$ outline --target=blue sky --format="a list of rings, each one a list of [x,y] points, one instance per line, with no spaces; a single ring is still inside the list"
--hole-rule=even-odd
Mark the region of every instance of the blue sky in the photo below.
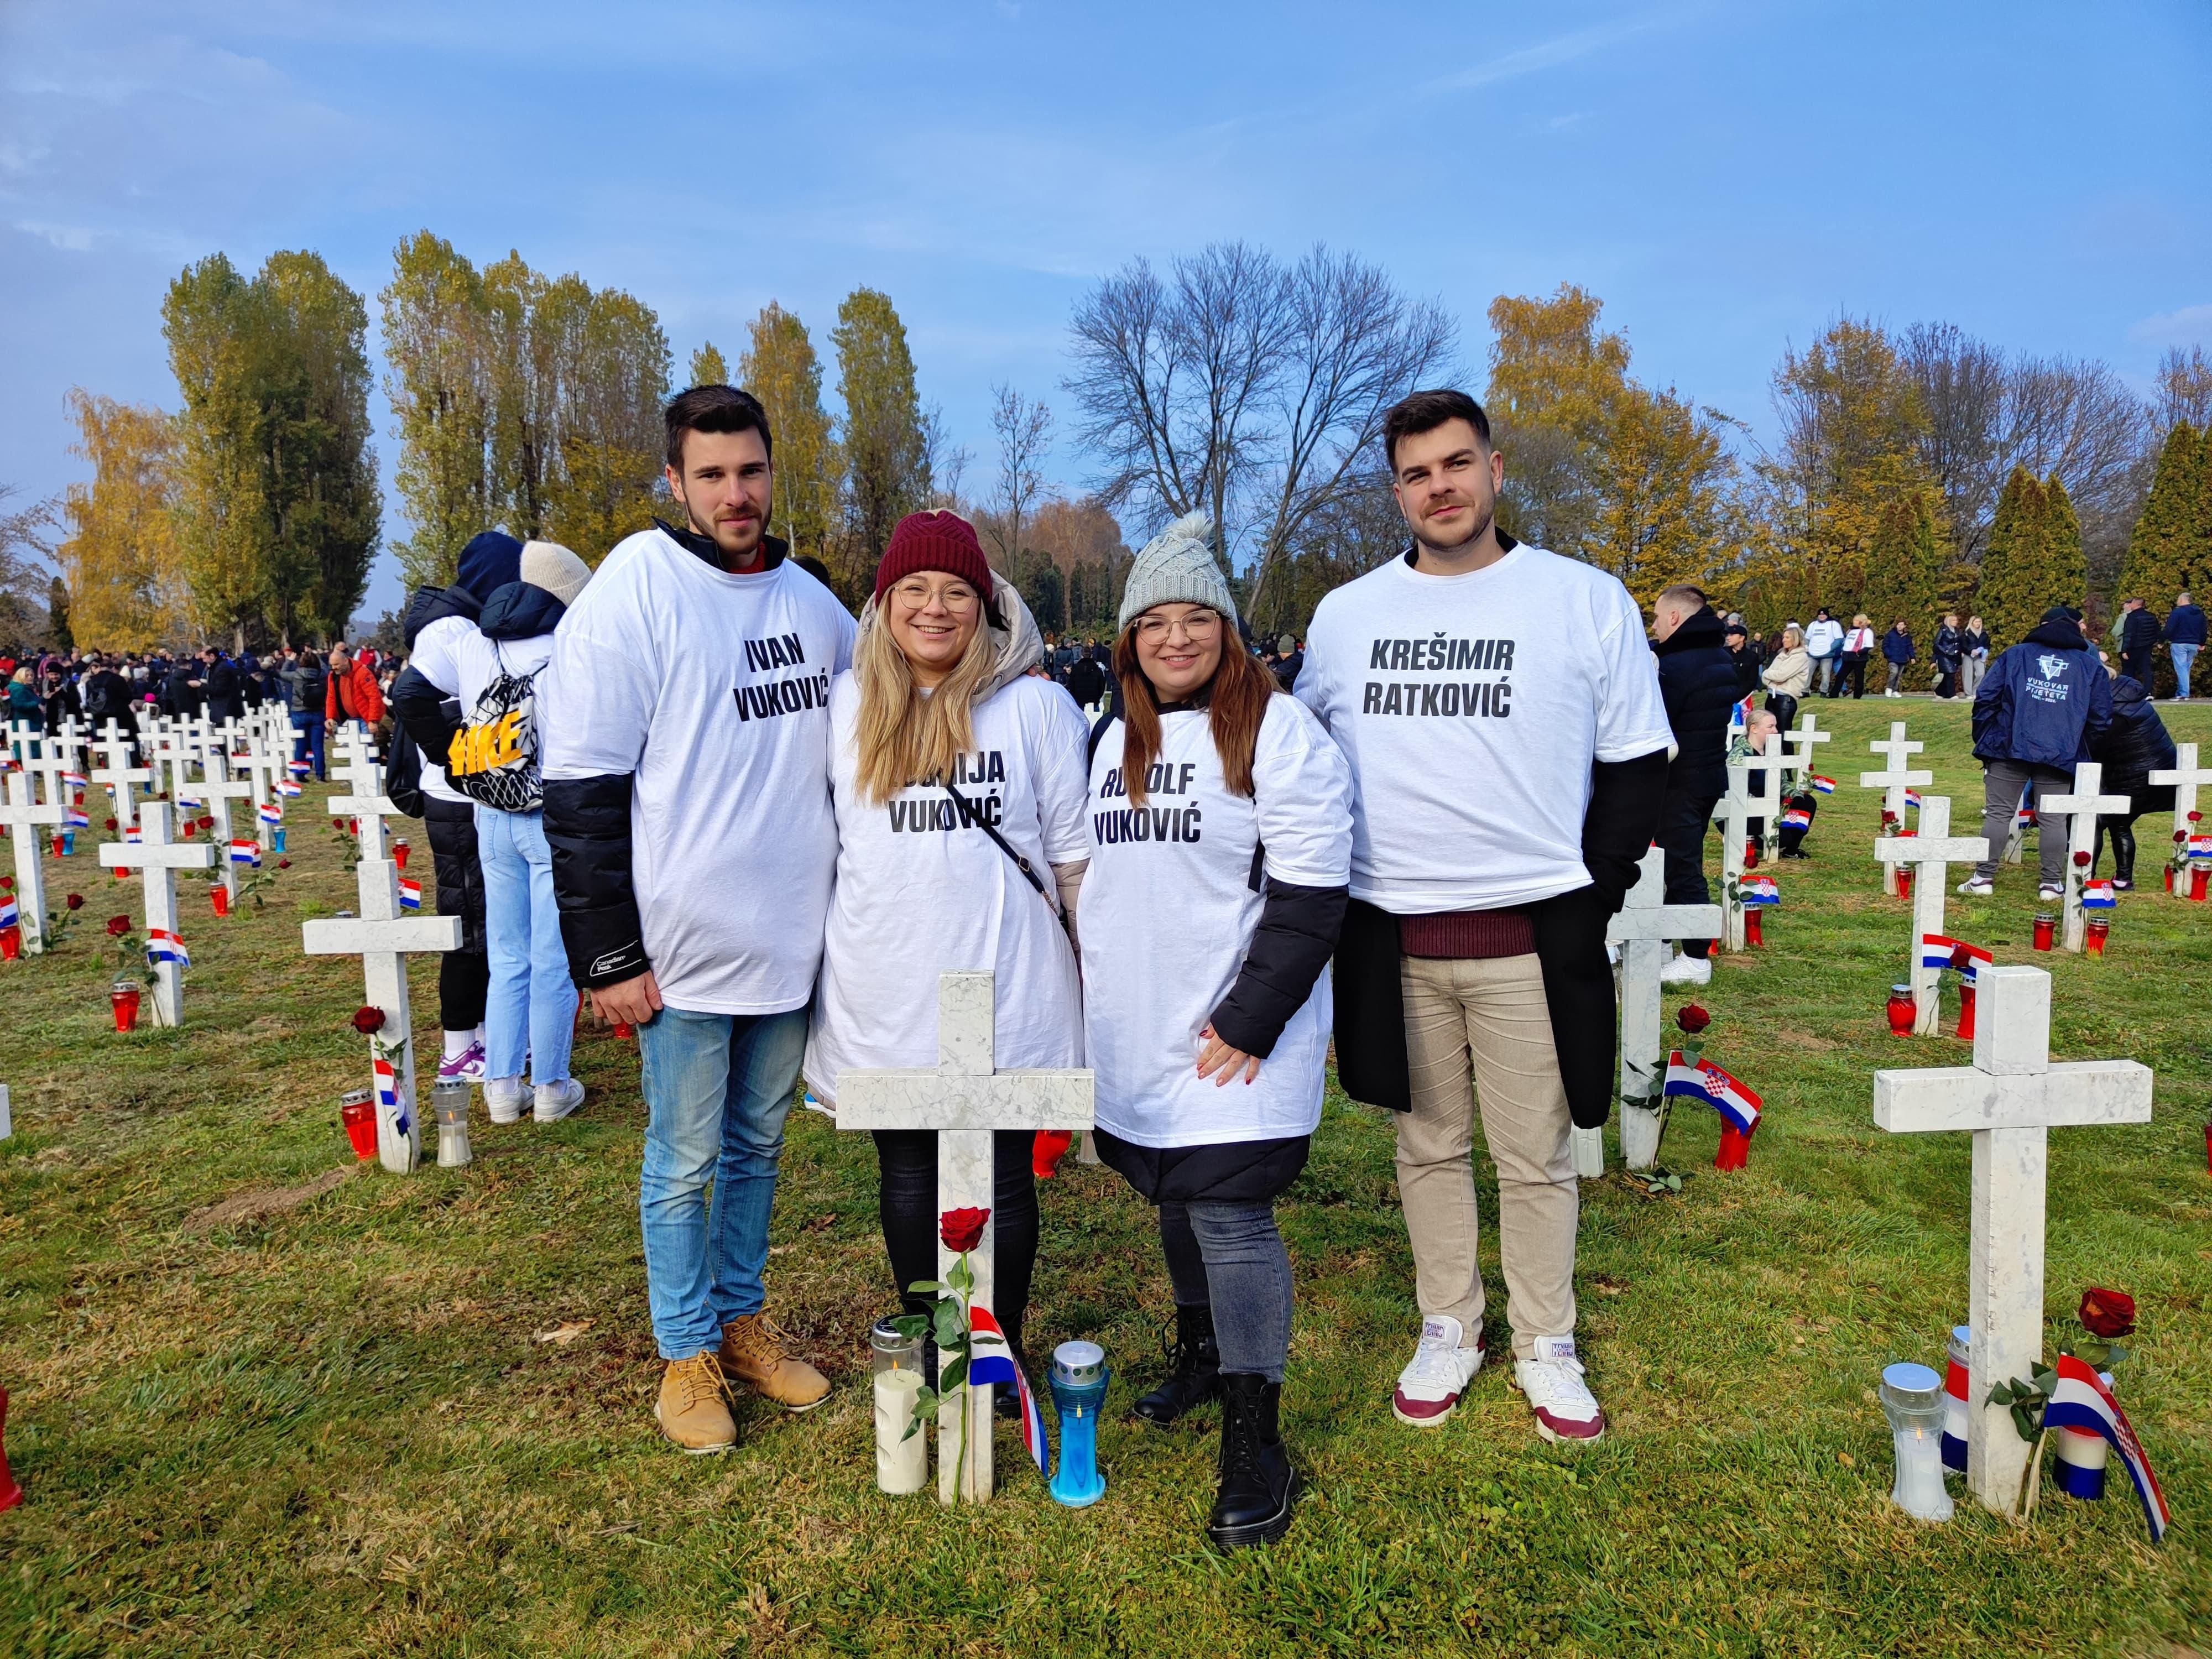
[[[1942,317],[2012,349],[2103,357],[2141,386],[2166,344],[2212,341],[2212,9],[2199,1],[2086,6],[1698,3],[1655,6],[1086,5],[957,0],[921,4],[357,4],[9,2],[0,9],[0,474],[43,495],[77,477],[63,403],[70,386],[174,407],[157,314],[163,286],[185,261],[220,249],[250,268],[275,248],[313,246],[374,303],[398,239],[427,225],[482,261],[518,247],[534,265],[629,289],[658,310],[680,366],[703,337],[736,356],[746,319],[773,297],[824,336],[839,297],[860,283],[889,291],[907,320],[921,380],[987,483],[990,386],[1009,380],[1061,410],[1066,318],[1091,281],[1140,253],[1158,258],[1238,235],[1292,254],[1317,240],[1360,252],[1461,319],[1468,380],[1480,386],[1489,300],[1576,281],[1596,291],[1636,351],[1635,372],[1767,429],[1772,364],[1842,309],[1901,324]],[[363,621],[399,598],[388,556],[372,585]],[[1084,459],[1063,447],[1055,471],[1079,488]],[[380,451],[388,476],[394,444],[379,398]]]

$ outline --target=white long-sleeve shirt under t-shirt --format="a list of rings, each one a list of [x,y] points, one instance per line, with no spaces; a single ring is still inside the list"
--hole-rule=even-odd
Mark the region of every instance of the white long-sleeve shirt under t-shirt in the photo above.
[[[1669,748],[1672,738],[1639,609],[1620,581],[1594,566],[1520,544],[1483,569],[1456,576],[1427,575],[1400,556],[1324,597],[1309,630],[1305,663],[1295,689],[1346,754],[1356,792],[1351,895],[1395,915],[1419,915],[1517,907],[1572,890],[1590,882],[1580,852],[1594,762],[1619,763]]]
[[[818,968],[837,842],[828,781],[830,682],[849,665],[855,623],[824,585],[787,559],[754,574],[733,574],[714,567],[656,528],[629,537],[614,549],[557,628],[552,666],[539,683],[541,768],[549,781],[633,774],[632,874],[645,951],[665,1004],[688,1012],[754,1015],[788,1011],[807,1003]]]
[[[1255,742],[1252,798],[1229,792],[1207,712],[1167,712],[1144,806],[1131,804],[1122,779],[1123,725],[1117,720],[1103,733],[1091,763],[1087,827],[1091,853],[1079,908],[1084,950],[1085,1030],[1099,1126],[1136,1146],[1173,1147],[1310,1135],[1320,1121],[1332,1017],[1331,982],[1326,969],[1248,1085],[1240,1066],[1225,1085],[1196,1075],[1201,1032],[1237,980],[1265,903],[1250,882],[1255,847],[1263,848],[1263,877],[1304,888],[1341,889],[1348,879],[1352,834],[1350,771],[1341,753],[1310,712],[1290,696],[1271,696]]]
[[[411,648],[408,665],[419,667],[427,653],[443,666],[450,663],[453,646],[461,634],[477,632],[477,623],[460,615],[441,617],[420,630]],[[443,761],[447,757],[422,754],[420,786],[425,796],[451,804],[473,805],[470,799],[451,785]],[[458,686],[447,686],[433,678],[431,683],[458,700]]]
[[[1001,1069],[1082,1065],[1082,1000],[1074,955],[1054,905],[937,783],[908,786],[880,802],[865,798],[858,785],[854,731],[861,697],[855,677],[848,673],[831,688],[832,777],[837,831],[836,877],[804,1069],[815,1094],[834,1103],[842,1073],[857,1067],[927,1067],[937,1065],[939,976],[944,971],[993,969],[995,976],[994,1063]],[[1040,677],[1020,675],[974,705],[974,750],[962,757],[951,786],[1049,882],[1048,866],[1085,858],[1085,721],[1066,690]]]

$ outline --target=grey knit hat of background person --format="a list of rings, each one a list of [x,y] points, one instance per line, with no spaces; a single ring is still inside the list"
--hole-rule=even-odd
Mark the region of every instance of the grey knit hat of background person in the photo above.
[[[1197,603],[1217,610],[1234,626],[1238,619],[1234,601],[1211,545],[1212,520],[1202,510],[1180,517],[1150,541],[1136,556],[1127,578],[1119,613],[1118,628],[1125,631],[1138,616],[1152,607],[1165,603]]]
[[[592,575],[591,569],[574,552],[557,544],[533,540],[524,544],[520,557],[519,580],[547,591],[561,601],[564,607],[573,605]]]

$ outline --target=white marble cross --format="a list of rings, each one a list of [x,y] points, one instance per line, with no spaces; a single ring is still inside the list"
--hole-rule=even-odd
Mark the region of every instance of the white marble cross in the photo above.
[[[275,827],[260,818],[260,809],[281,799],[276,791],[276,783],[286,775],[287,756],[269,741],[265,732],[249,724],[243,738],[244,747],[232,756],[233,766],[246,772],[255,811],[258,837],[264,853],[273,850]]]
[[[404,816],[385,793],[385,769],[372,759],[350,759],[342,773],[349,793],[328,798],[327,809],[333,816],[355,817],[360,858],[366,862],[387,858],[387,838],[384,818],[387,816]]]
[[[1909,945],[1910,978],[1916,1005],[1915,1034],[1935,1034],[1939,1028],[1941,969],[1923,966],[1921,942],[1923,935],[1944,936],[1949,865],[1955,863],[1978,864],[1990,855],[1986,837],[1949,836],[1950,798],[1941,796],[1923,797],[1917,835],[1877,836],[1873,854],[1892,872],[1885,884],[1894,891],[1894,871],[1901,865],[1915,868]]]
[[[1890,814],[1897,830],[1905,828],[1908,789],[1934,783],[1932,770],[1911,769],[1907,763],[1908,757],[1924,749],[1924,742],[1906,739],[1906,722],[1899,720],[1892,722],[1889,739],[1871,741],[1868,747],[1887,762],[1883,771],[1861,773],[1861,787],[1880,787],[1885,791],[1882,810]],[[1886,863],[1883,867],[1884,891],[1893,896],[1896,892],[1896,863]]]
[[[164,803],[151,801],[141,805],[139,815],[142,840],[138,844],[112,842],[101,844],[100,854],[103,866],[141,871],[143,878],[145,930],[149,946],[156,930],[178,935],[175,878],[178,869],[207,869],[216,853],[204,843],[173,842],[170,837],[170,808]],[[155,963],[154,1017],[157,1026],[176,1027],[182,1024],[181,967],[174,962]]]
[[[1746,930],[1740,890],[1745,871],[1745,858],[1752,802],[1748,792],[1748,775],[1730,766],[1727,773],[1727,792],[1718,806],[1723,842],[1722,872],[1723,927],[1723,945],[1729,952],[1740,951],[1745,947]]]
[[[1816,715],[1806,713],[1800,717],[1792,729],[1783,734],[1786,744],[1792,746],[1796,768],[1792,790],[1808,787],[1815,761],[1814,745],[1832,741],[1835,734],[1818,729]]]
[[[2042,811],[2069,816],[2069,862],[2065,872],[2063,948],[2074,953],[2083,951],[2085,943],[2085,915],[2081,902],[2082,886],[2090,871],[2085,859],[2094,852],[2097,817],[2101,814],[2124,815],[2130,804],[2130,796],[2100,793],[2102,766],[2099,762],[2085,762],[2075,766],[2073,793],[2043,797],[2038,805]],[[2039,833],[2052,834],[2052,826],[2045,820]]]
[[[64,810],[58,799],[36,803],[30,773],[18,769],[6,774],[7,800],[0,808],[0,823],[8,828],[15,855],[15,891],[22,948],[27,954],[42,954],[45,947],[46,915],[41,857],[44,850],[41,830],[61,823]]]
[[[387,859],[362,859],[356,870],[360,917],[310,921],[303,923],[304,950],[309,955],[356,954],[362,957],[367,1004],[383,1011],[386,1024],[372,1038],[373,1055],[380,1054],[393,1066],[395,1104],[388,1105],[377,1097],[378,1146],[381,1165],[397,1173],[407,1173],[419,1166],[422,1147],[406,955],[459,950],[463,939],[460,916],[410,915],[401,908],[397,866]]]
[[[233,902],[237,897],[236,868],[229,856],[233,831],[229,802],[250,797],[253,790],[249,783],[234,781],[230,776],[225,750],[219,744],[202,752],[200,781],[192,787],[215,823],[210,832],[216,850],[219,882]]]
[[[2201,786],[2212,783],[2212,769],[2200,769],[2197,764],[2199,748],[2195,743],[2176,744],[2177,763],[2174,769],[2151,771],[2146,780],[2154,786],[2171,784],[2176,789],[2172,831],[2184,839],[2197,833],[2197,826],[2191,822],[2191,814],[2197,811],[2197,792]],[[2177,882],[2172,891],[2177,897],[2186,897],[2185,884]],[[2172,849],[2167,848],[2169,859]]]
[[[1650,1169],[1656,1162],[1662,1119],[1657,1106],[1664,1076],[1665,1045],[1662,1038],[1662,994],[1660,973],[1666,958],[1665,941],[1684,939],[1720,939],[1724,927],[1721,906],[1713,903],[1669,905],[1664,899],[1664,852],[1655,846],[1640,862],[1638,879],[1622,908],[1607,923],[1607,941],[1620,947],[1621,1148],[1625,1163],[1632,1170]],[[1601,1155],[1596,1170],[1577,1167],[1580,1175],[1602,1175]],[[1630,1103],[1644,1098],[1653,1103],[1648,1108]]]
[[[1966,1131],[1973,1133],[1970,1258],[1967,1486],[1991,1511],[2016,1514],[2031,1445],[2019,1437],[2007,1408],[1985,1404],[1993,1386],[2031,1376],[2044,1352],[2044,1269],[2048,1128],[2150,1121],[2154,1073],[2130,1060],[2052,1063],[2049,1058],[2051,975],[2037,967],[1984,967],[1977,975],[1977,1025],[1972,1067],[1877,1070],[1874,1078],[1874,1118],[1878,1127],[1892,1133]]]
[[[1764,738],[1762,751],[1731,760],[1728,767],[1732,775],[1740,770],[1747,778],[1746,793],[1749,793],[1748,778],[1759,773],[1765,775],[1765,794],[1752,799],[1762,823],[1761,858],[1771,864],[1778,855],[1780,815],[1784,807],[1784,776],[1797,764],[1786,750],[1779,732],[1770,732]]]
[[[964,1207],[994,1209],[994,1131],[1088,1130],[1093,1124],[1093,1072],[1081,1068],[994,1069],[994,974],[988,971],[945,972],[940,977],[938,1066],[934,1068],[857,1069],[842,1072],[836,1082],[836,1122],[840,1130],[925,1129],[938,1131],[938,1213]],[[993,1493],[993,1389],[966,1389],[964,1431],[959,1419],[960,1398],[939,1407],[939,1500],[955,1502],[956,1480],[962,1495],[981,1501]],[[972,1301],[994,1311],[994,1217],[970,1257],[975,1281]],[[939,1243],[939,1279],[951,1271],[958,1258]],[[960,1476],[963,1441],[967,1474]]]
[[[91,781],[107,788],[115,805],[118,830],[131,826],[135,823],[137,808],[132,786],[150,781],[154,773],[148,768],[134,768],[129,763],[135,740],[124,735],[118,723],[112,718],[106,723],[105,736],[91,746],[104,757],[106,763],[90,771]]]

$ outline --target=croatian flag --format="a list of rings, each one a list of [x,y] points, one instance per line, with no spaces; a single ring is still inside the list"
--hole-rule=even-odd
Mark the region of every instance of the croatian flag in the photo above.
[[[1042,1478],[1049,1476],[1050,1449],[1041,1411],[1019,1364],[1014,1358],[994,1316],[988,1307],[972,1306],[969,1310],[972,1335],[969,1382],[976,1386],[1011,1383],[1014,1386],[1020,1403],[1023,1439]],[[976,1343],[989,1342],[989,1346],[978,1352]]]
[[[1954,951],[1962,945],[1969,953],[1970,961],[1962,972],[1964,983],[1974,984],[1979,967],[1985,963],[1994,963],[1991,951],[1939,934],[1922,934],[1919,963],[1923,969],[1949,969]]]
[[[2197,860],[2212,860],[2212,836],[2191,836],[2188,841],[2186,849],[2189,858]]]
[[[281,805],[272,802],[260,805],[257,810],[258,819],[264,824],[273,826],[281,825],[283,821],[283,810]]]
[[[60,776],[64,787],[81,791],[89,787],[89,781],[86,776],[73,770],[65,770]]]
[[[312,769],[308,762],[302,760],[295,760],[288,763],[288,770],[295,778],[304,778],[309,774]]]
[[[1918,792],[1908,787],[1905,792],[1905,802],[1910,807],[1917,809],[1922,806],[1923,799]]]
[[[70,830],[89,828],[89,817],[80,805],[70,805],[64,808],[62,827]]]
[[[1746,907],[1778,906],[1781,902],[1777,883],[1772,877],[1752,877],[1742,881],[1740,885],[1741,901]]]
[[[278,795],[287,798],[296,798],[303,794],[302,787],[298,782],[287,780],[278,780],[274,787]]]
[[[1784,811],[1780,816],[1779,823],[1783,828],[1809,828],[1813,820],[1810,813],[1802,808],[1791,808]]]
[[[1822,794],[1832,794],[1837,787],[1834,779],[1820,775],[1814,774],[1810,778],[1810,786],[1814,792]]]
[[[400,903],[403,909],[420,911],[422,903],[422,885],[420,882],[402,877],[398,883]]]
[[[234,839],[229,844],[229,859],[234,865],[247,865],[258,867],[261,862],[260,848],[257,841],[251,839]]]
[[[1694,1067],[1687,1064],[1681,1050],[1670,1051],[1663,1092],[1668,1096],[1689,1097],[1714,1106],[1739,1133],[1748,1135],[1755,1129],[1761,1113],[1762,1098],[1711,1060],[1701,1060]]]
[[[12,894],[0,894],[0,931],[20,926],[19,907]]]
[[[181,968],[190,968],[191,961],[184,943],[175,933],[164,929],[149,928],[146,952],[149,965],[173,963]]]
[[[410,1127],[409,1118],[401,1105],[397,1086],[396,1069],[390,1060],[379,1057],[373,1060],[376,1100],[380,1107],[389,1108],[397,1114],[394,1125],[397,1133],[405,1136]]]
[[[2081,902],[2084,908],[2114,908],[2117,903],[2115,890],[2111,880],[2085,881],[2082,891]]]
[[[142,844],[143,834],[139,827],[134,824],[125,829],[125,843],[131,845]]]
[[[2137,1437],[2113,1395],[2090,1366],[2075,1356],[2061,1353],[2057,1364],[2057,1381],[2043,1420],[2045,1429],[2075,1428],[2102,1437],[2118,1450],[2135,1484],[2154,1542],[2161,1542],[2172,1516]]]

